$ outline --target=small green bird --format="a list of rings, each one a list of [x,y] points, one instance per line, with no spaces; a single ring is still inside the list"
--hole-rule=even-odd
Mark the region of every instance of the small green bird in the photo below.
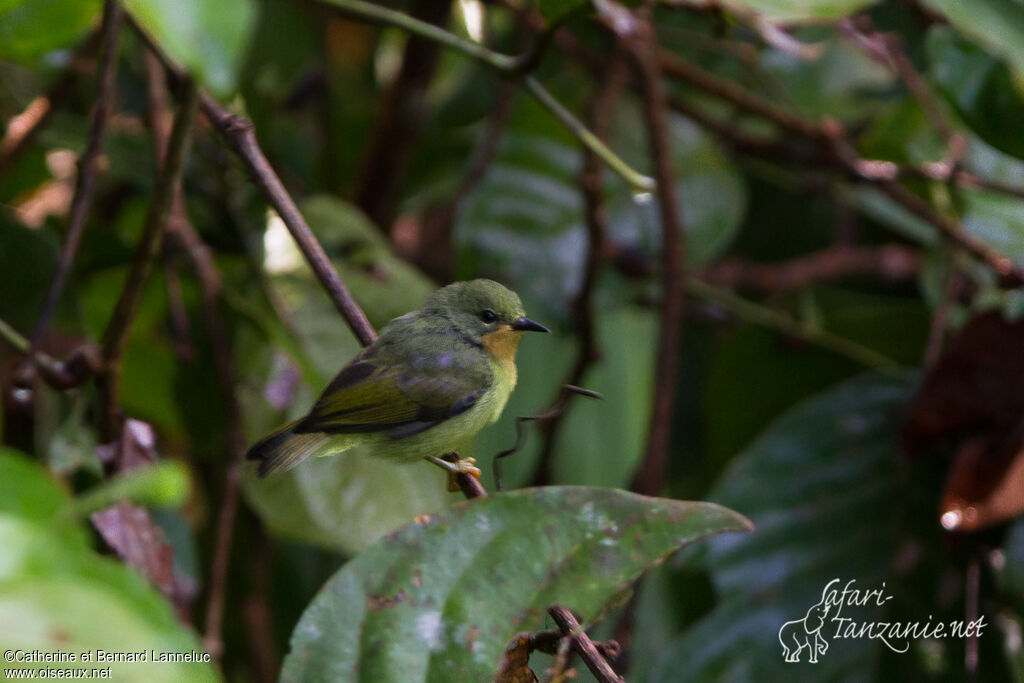
[[[480,476],[472,457],[453,463],[441,459],[445,454],[466,449],[480,429],[498,419],[518,379],[514,358],[523,331],[550,331],[526,317],[518,295],[494,281],[481,279],[452,284],[435,291],[420,309],[394,319],[382,330],[377,340],[349,362],[327,387],[307,416],[283,426],[254,445],[247,453],[247,459],[258,461],[260,476],[292,467],[308,457],[332,455],[363,444],[374,456],[410,462],[425,458],[454,474],[462,472]]]

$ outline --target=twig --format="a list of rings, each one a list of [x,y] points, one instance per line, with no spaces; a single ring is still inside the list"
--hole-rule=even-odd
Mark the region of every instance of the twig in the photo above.
[[[181,287],[179,264],[173,253],[165,248],[163,256],[163,270],[165,277],[165,286],[168,299],[169,316],[176,358],[182,362],[189,362],[194,356],[194,351],[191,339],[191,326]]]
[[[581,385],[589,367],[599,357],[593,300],[601,268],[605,246],[606,218],[604,211],[600,161],[590,148],[584,150],[584,157],[578,181],[583,197],[583,212],[588,236],[583,277],[579,292],[572,304],[578,347],[575,364],[562,384]],[[595,135],[606,136],[616,104],[628,79],[629,73],[623,46],[617,41],[606,78],[590,104],[590,124]],[[551,483],[555,447],[570,393],[561,388],[548,410],[559,408],[553,418],[541,424],[543,439],[540,455],[531,484],[537,487]]]
[[[261,150],[251,122],[240,116],[231,114],[205,93],[199,93],[199,105],[203,113],[239,156],[253,175],[269,201],[289,230],[324,290],[362,345],[367,346],[376,339],[376,333],[366,316],[337,274],[329,259],[288,192]],[[133,24],[135,32],[161,62],[169,75],[179,81],[186,78],[159,50],[139,28]]]
[[[560,643],[566,636],[561,630],[549,629],[530,634],[526,645],[530,651],[538,651],[553,655],[557,652]],[[616,639],[606,641],[595,641],[594,643],[601,656],[608,660],[613,660],[620,654],[621,648]]]
[[[104,334],[102,345],[103,369],[98,379],[102,401],[100,436],[103,442],[113,441],[121,430],[118,402],[118,388],[121,360],[128,337],[142,298],[145,285],[161,246],[176,186],[180,183],[196,106],[197,92],[193,82],[187,79],[183,84],[181,100],[174,122],[165,160],[160,169],[141,238],[135,252],[126,282]]]
[[[72,92],[75,82],[80,78],[97,47],[103,34],[103,26],[100,30],[92,32],[73,54],[68,65],[59,76],[55,78],[45,94],[33,99],[24,110],[9,121],[3,138],[0,142],[0,180],[4,177],[49,121],[54,112],[66,102]]]
[[[838,22],[837,26],[841,34],[853,41],[866,55],[891,71],[902,80],[910,94],[918,101],[931,124],[951,145],[950,154],[953,165],[961,162],[966,149],[964,138],[955,129],[953,125],[945,114],[941,105],[925,79],[918,71],[904,50],[900,37],[895,34],[884,34],[875,30],[870,17],[865,14],[853,17],[848,17]]]
[[[523,425],[528,422],[536,422],[542,426],[542,432],[546,435],[547,431],[544,427],[553,422],[560,421],[568,408],[570,400],[576,395],[580,395],[595,399],[603,399],[602,395],[595,391],[590,390],[571,384],[563,384],[560,388],[557,397],[551,405],[538,414],[517,417],[515,424],[515,440],[512,447],[504,450],[496,454],[493,460],[495,486],[498,491],[503,491],[503,481],[501,473],[501,460],[519,451],[524,437]],[[544,485],[550,481],[550,472],[544,472],[545,468],[542,464],[535,473],[531,485],[536,486]]]
[[[922,362],[922,366],[926,369],[931,369],[939,359],[942,353],[945,341],[950,312],[956,300],[961,284],[961,275],[954,262],[944,284],[941,298],[933,312]]]
[[[892,368],[898,365],[895,361],[875,351],[850,340],[833,334],[814,326],[799,322],[782,312],[762,306],[738,296],[727,290],[712,286],[695,277],[689,277],[686,282],[686,288],[689,294],[706,301],[721,306],[746,322],[765,326],[802,339],[832,351],[870,368],[885,369]]]
[[[685,82],[696,88],[736,106],[746,112],[752,113],[773,123],[785,130],[793,131],[806,138],[818,139],[822,138],[822,131],[818,123],[791,112],[731,81],[725,80],[685,60],[666,50],[659,50],[658,59],[661,70],[668,77]]]
[[[918,272],[922,256],[919,250],[899,244],[889,244],[875,247],[834,246],[780,263],[761,263],[735,259],[722,260],[709,267],[702,275],[702,281],[718,286],[744,288],[773,293],[784,292],[802,288],[815,283],[839,279],[855,275],[870,275],[893,281],[903,280],[914,277]]]
[[[594,135],[535,79],[522,71],[524,63],[532,64],[535,60],[531,58],[522,58],[500,54],[474,42],[462,38],[428,23],[420,21],[402,12],[392,10],[360,0],[322,0],[322,2],[339,8],[349,14],[401,28],[413,34],[439,43],[477,60],[504,75],[521,80],[528,91],[575,135],[583,145],[591,149],[613,170],[620,175],[638,192],[651,192],[654,184],[652,179],[632,168]]]
[[[650,7],[643,7],[634,14],[635,20],[624,33],[622,23],[605,19],[610,28],[617,30],[629,49],[638,68],[650,149],[655,168],[657,202],[661,219],[661,264],[662,292],[653,407],[645,456],[631,484],[634,491],[653,496],[662,488],[668,464],[668,453],[675,403],[679,349],[682,329],[685,244],[681,237],[683,229],[671,156],[671,144],[668,120],[668,105],[654,29],[650,22]]]
[[[58,257],[55,273],[47,292],[42,311],[32,336],[33,347],[38,346],[44,338],[57,307],[79,247],[95,191],[98,158],[101,153],[109,116],[115,92],[117,61],[117,46],[123,19],[123,11],[116,0],[107,0],[104,7],[103,23],[101,28],[103,51],[98,80],[97,92],[87,146],[79,159],[74,193],[69,213],[68,229]]]
[[[82,346],[71,354],[66,361],[60,361],[39,350],[33,350],[30,341],[19,333],[6,321],[0,318],[0,337],[17,351],[29,355],[44,380],[54,389],[65,390],[80,386],[95,373],[99,365],[98,350],[89,345]]]
[[[259,521],[254,518],[253,523],[257,528],[257,535],[255,556],[249,566],[251,589],[244,605],[244,614],[251,655],[254,661],[258,682],[263,683],[272,683],[278,680],[278,673],[280,669],[280,658],[273,631],[273,613],[271,607],[272,577],[274,546],[272,539],[268,537]]]
[[[571,639],[574,648],[597,680],[603,683],[624,683],[624,679],[615,672],[595,644],[583,630],[580,624],[570,611],[563,607],[556,606],[548,609],[549,614],[565,635]]]
[[[320,283],[361,344],[365,346],[373,342],[377,335],[365,315],[335,271],[329,259],[293,200],[260,148],[252,123],[240,116],[229,113],[206,94],[200,94],[200,106],[206,116],[244,162],[271,204],[289,230]]]
[[[236,383],[228,334],[224,328],[220,307],[222,279],[211,254],[189,220],[182,187],[179,183],[174,190],[174,198],[168,220],[168,234],[183,247],[191,262],[200,288],[204,319],[210,339],[220,396],[225,413],[227,467],[224,490],[218,515],[206,616],[204,642],[205,650],[218,657],[222,649],[221,639],[227,575],[235,520],[239,496],[239,465],[244,457],[245,441],[240,411],[235,391]],[[147,82],[148,109],[156,156],[162,165],[172,135],[169,101],[166,90],[164,70],[155,54],[147,48],[145,55]]]

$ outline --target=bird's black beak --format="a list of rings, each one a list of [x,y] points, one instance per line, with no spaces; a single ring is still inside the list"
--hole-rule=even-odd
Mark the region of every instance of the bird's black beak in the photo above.
[[[551,331],[541,324],[525,317],[520,317],[511,324],[511,329],[519,331],[534,331],[548,333]]]

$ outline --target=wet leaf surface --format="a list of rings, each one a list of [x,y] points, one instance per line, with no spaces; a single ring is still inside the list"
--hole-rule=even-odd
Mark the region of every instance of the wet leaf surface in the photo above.
[[[556,603],[570,606],[588,621],[598,617],[603,606],[645,570],[673,551],[705,536],[747,528],[743,517],[713,504],[647,498],[616,490],[581,487],[548,487],[521,490],[458,504],[439,514],[403,527],[344,566],[320,592],[296,627],[282,676],[283,681],[342,680],[364,681],[491,680],[514,633],[543,626],[545,607]]]

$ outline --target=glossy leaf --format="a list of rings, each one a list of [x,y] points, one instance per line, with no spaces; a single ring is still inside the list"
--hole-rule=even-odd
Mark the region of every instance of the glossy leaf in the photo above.
[[[3,0],[0,4],[0,59],[25,62],[31,62],[53,50],[71,47],[94,25],[98,23],[102,3],[98,0]]]
[[[761,16],[772,22],[791,22],[819,20],[838,20],[875,3],[878,0],[725,0],[720,3],[722,7],[744,17]],[[564,16],[573,10],[585,4],[584,0],[544,0],[538,4],[542,13],[549,22]],[[668,5],[683,5],[692,4],[702,8],[706,5],[701,0],[662,0]]]
[[[586,388],[599,392],[603,400],[574,399],[565,417],[554,465],[555,483],[626,487],[644,453],[649,427],[657,333],[657,317],[654,313],[627,307],[605,311],[598,319],[597,330],[600,358],[585,378]],[[615,341],[629,338],[631,343],[623,344]]]
[[[1024,158],[1024,143],[1014,122],[1024,116],[1024,94],[1014,83],[1014,78],[1006,61],[990,54],[947,27],[934,27],[928,33],[927,48],[931,76],[968,126],[987,143],[1019,158]]]
[[[271,531],[280,536],[314,544],[348,554],[361,552],[385,535],[419,515],[436,512],[447,504],[451,494],[445,494],[446,481],[443,471],[428,463],[398,464],[382,460],[360,450],[354,450],[337,456],[311,459],[290,471],[260,479],[249,471],[244,482],[247,499]]]
[[[788,22],[804,20],[837,20],[875,3],[878,0],[728,0],[725,4],[738,10],[753,11],[771,20]]]
[[[856,673],[860,680],[869,675],[875,645],[867,640],[836,640],[816,665],[785,663],[776,635],[784,622],[801,617],[818,600],[825,585],[834,577],[855,578],[860,586],[875,585],[888,578],[889,564],[904,530],[895,521],[891,503],[899,497],[898,428],[903,404],[909,397],[913,377],[910,373],[899,376],[862,375],[794,408],[778,419],[733,462],[709,497],[748,514],[756,526],[756,534],[724,538],[707,546],[701,565],[712,574],[719,601],[715,609],[669,646],[657,668],[653,681],[708,680],[792,680],[795,670],[817,677],[848,680]]]
[[[232,94],[237,86],[238,74],[254,24],[256,5],[245,0],[219,0],[215,2],[200,0],[125,0],[123,4],[137,22],[170,58],[189,71],[202,83],[219,96],[226,97]]]
[[[7,448],[0,448],[0,514],[10,515],[43,521],[52,518],[66,501],[67,494],[59,489],[55,483],[43,469],[15,451]]]
[[[0,571],[0,640],[5,648],[47,652],[78,652],[101,649],[109,652],[148,651],[171,653],[203,653],[193,635],[182,626],[168,605],[139,574],[112,559],[98,556],[88,545],[88,537],[79,526],[58,515],[68,496],[52,482],[42,469],[23,456],[8,450],[0,450],[0,481],[8,488],[0,498],[0,544],[4,548]],[[184,680],[214,681],[219,677],[209,664],[200,663],[112,663],[110,675],[113,679]],[[95,663],[81,666],[105,669],[107,664]],[[13,666],[11,662],[0,662],[0,670]],[[41,662],[28,665],[38,669],[48,665]]]
[[[492,680],[507,645],[517,631],[541,628],[546,607],[556,603],[570,606],[589,621],[597,617],[603,606],[645,570],[675,550],[705,536],[748,528],[742,516],[713,504],[647,498],[620,491],[579,487],[551,487],[521,490],[461,503],[426,521],[408,525],[350,562],[330,580],[306,611],[295,630],[282,675],[283,681],[346,680],[412,683],[429,680]]]
[[[958,0],[927,0],[927,4],[945,15],[951,24],[965,34],[991,50],[993,54],[1005,58],[1013,71],[1017,84],[1024,83],[1024,19],[1024,6],[1014,0],[987,0],[981,3],[965,2]]]

